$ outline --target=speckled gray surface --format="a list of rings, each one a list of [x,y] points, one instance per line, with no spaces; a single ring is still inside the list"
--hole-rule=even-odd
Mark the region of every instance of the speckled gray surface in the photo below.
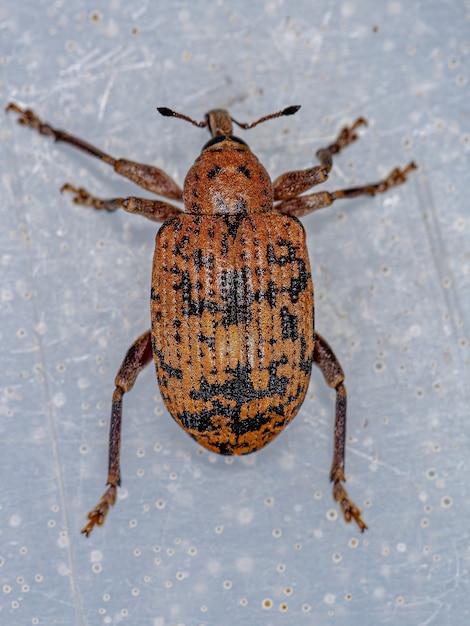
[[[104,527],[87,539],[79,534],[87,512],[103,491],[106,474],[108,416],[115,372],[130,342],[149,325],[148,298],[154,224],[133,216],[96,214],[74,205],[57,190],[68,180],[105,197],[132,194],[137,190],[97,162],[19,127],[12,116],[1,116],[2,227],[0,231],[1,270],[0,559],[0,623],[10,626],[43,625],[235,626],[240,625],[457,625],[469,623],[469,419],[470,210],[468,206],[470,2],[237,2],[46,2],[6,0],[0,8],[1,100],[32,106],[45,119],[91,141],[112,154],[157,164],[180,182],[208,136],[205,132],[156,114],[155,106],[169,106],[199,119],[210,107],[229,106],[235,118],[248,121],[291,104],[303,104],[296,117],[272,121],[242,135],[273,175],[314,163],[316,148],[333,138],[340,127],[363,114],[371,122],[359,141],[337,159],[327,190],[374,181],[413,158],[420,166],[407,185],[379,197],[343,203],[305,219],[315,283],[317,328],[330,340],[346,371],[349,399],[347,466],[350,493],[362,508],[370,529],[362,536],[337,515],[328,480],[335,399],[315,371],[306,401],[294,423],[267,449],[247,458],[226,459],[203,451],[176,426],[162,404],[151,366],[144,372],[125,402],[122,463],[123,490]]]

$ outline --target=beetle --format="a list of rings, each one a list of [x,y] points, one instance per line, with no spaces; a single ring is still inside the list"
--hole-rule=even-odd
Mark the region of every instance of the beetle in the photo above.
[[[357,139],[357,128],[368,123],[362,118],[342,130],[332,144],[317,151],[318,165],[281,175],[273,181],[244,140],[233,135],[233,123],[246,130],[268,120],[297,113],[299,106],[291,106],[250,123],[238,123],[225,109],[210,110],[201,123],[165,107],[157,108],[161,115],[185,120],[198,127],[207,127],[211,136],[186,176],[183,190],[161,169],[108,155],[85,141],[43,122],[34,112],[11,102],[5,109],[17,114],[19,123],[98,158],[141,187],[169,200],[184,201],[184,211],[166,201],[129,197],[104,200],[66,182],[61,190],[73,193],[73,202],[99,210],[114,211],[120,208],[163,224],[156,235],[151,292],[151,329],[142,334],[129,349],[116,375],[111,412],[107,489],[95,508],[91,510],[82,532],[88,537],[95,525],[102,526],[121,482],[120,462],[122,396],[130,391],[141,369],[153,359],[161,395],[170,414],[187,433],[208,450],[225,455],[241,455],[258,451],[275,438],[296,415],[305,397],[313,363],[320,369],[326,382],[336,393],[333,460],[330,473],[334,500],[338,502],[346,522],[354,520],[362,533],[367,527],[345,487],[346,390],[343,370],[327,341],[314,329],[314,294],[304,229],[298,218],[332,204],[336,200],[380,193],[405,182],[415,163],[393,170],[388,177],[378,183],[335,191],[300,194],[327,180],[336,154]]]

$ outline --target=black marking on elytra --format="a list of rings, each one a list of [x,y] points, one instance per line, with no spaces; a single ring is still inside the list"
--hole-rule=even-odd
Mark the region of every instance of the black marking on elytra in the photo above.
[[[279,289],[273,280],[268,281],[266,288],[254,291],[251,278],[252,269],[246,266],[233,271],[222,270],[217,276],[217,290],[210,288],[199,280],[192,281],[190,272],[173,266],[169,272],[181,278],[173,284],[173,291],[182,291],[182,306],[181,313],[187,317],[193,316],[201,317],[204,311],[214,315],[221,314],[219,321],[214,320],[215,325],[221,324],[226,330],[232,325],[246,325],[250,323],[253,315],[252,306],[254,302],[260,303],[266,301],[273,310],[276,306],[277,296],[280,292],[289,294],[294,303],[303,289],[304,280],[291,278],[291,286]],[[297,324],[299,318],[290,314],[286,306],[280,311],[282,326],[282,338],[296,340],[298,336]],[[194,253],[193,259],[197,268],[207,265],[213,268],[214,258],[210,255],[205,256]],[[197,295],[206,288],[205,297]]]
[[[272,423],[272,414],[279,415],[278,425],[283,425],[286,420],[285,415],[285,402],[270,407],[267,411],[250,418],[241,419],[241,410],[244,404],[267,397],[271,398],[277,395],[283,398],[290,380],[285,376],[277,376],[277,370],[281,361],[272,361],[267,368],[269,372],[269,381],[266,389],[256,389],[251,380],[251,366],[238,363],[236,368],[232,369],[227,368],[226,373],[232,377],[224,383],[209,383],[205,377],[201,378],[199,389],[195,389],[190,392],[191,399],[209,402],[211,407],[195,413],[185,410],[177,415],[184,428],[202,433],[217,431],[216,422],[213,418],[222,415],[230,424],[231,432],[239,436],[249,432],[258,432],[266,423]],[[231,406],[227,402],[233,402],[236,404]]]
[[[220,217],[224,223],[227,228],[229,236],[234,240],[237,236],[239,227],[242,221],[246,218],[246,214],[240,211],[240,212],[233,214],[226,214]],[[246,204],[245,207],[246,210]]]
[[[200,432],[207,432],[215,430],[212,424],[213,416],[217,414],[214,410],[204,409],[198,412],[191,412],[186,409],[176,415],[185,430],[194,430]],[[224,411],[220,414],[226,414],[230,411],[229,407],[224,407]]]
[[[296,303],[298,300],[299,294],[303,292],[307,289],[311,275],[307,270],[305,262],[301,259],[299,259],[299,272],[298,277],[292,277],[290,283],[290,287],[286,287],[282,289],[282,291],[289,294],[292,303]]]
[[[260,302],[266,300],[271,308],[274,309],[276,306],[276,299],[277,295],[280,291],[276,284],[274,280],[269,280],[267,284],[267,288],[264,290],[259,290],[255,292],[255,301]]]
[[[190,428],[199,434],[188,433],[199,443],[205,433],[210,434],[208,440],[217,439],[217,452],[222,455],[233,456],[235,449],[239,455],[241,450],[246,449],[246,453],[253,452],[252,445],[249,441],[241,445],[237,440],[233,443],[223,440],[220,432],[221,428],[214,426],[215,418],[222,415],[230,422],[231,427],[230,434],[238,438],[249,432],[260,432],[267,425],[274,429],[281,429],[286,425],[288,418],[281,415],[273,423],[273,416],[279,413],[273,408],[263,413],[243,420],[239,420],[239,413],[236,408],[230,407],[218,400],[213,402],[211,409],[204,409],[198,413],[192,413],[186,410],[178,414],[178,418],[186,430]]]
[[[203,344],[203,343],[207,344],[208,347],[210,352],[213,353],[215,352],[215,337],[213,336],[208,336],[201,334],[203,333],[198,333],[197,338],[198,342]],[[217,372],[216,370],[215,375]]]
[[[168,377],[173,378],[180,380],[183,378],[182,371],[180,368],[175,368],[165,363],[164,357],[164,353],[160,350],[159,351],[154,343],[153,348],[153,352],[154,356],[158,361],[158,365],[161,369]],[[157,376],[158,374],[158,368],[157,370]]]
[[[215,258],[213,253],[211,253],[204,255],[201,248],[197,248],[192,254],[191,256],[196,270],[201,270],[204,266],[210,269],[214,269],[215,265]]]
[[[211,384],[206,380],[204,376],[200,379],[199,389],[193,389],[189,394],[192,400],[202,400],[205,402],[211,402],[216,401],[217,397],[222,397],[227,401],[231,401],[235,402],[238,409],[238,418],[241,407],[245,404],[249,402],[267,397],[271,398],[275,395],[282,397],[285,393],[290,380],[285,376],[277,376],[277,372],[280,362],[273,359],[266,368],[269,373],[269,380],[266,389],[256,389],[250,377],[252,370],[251,365],[238,363],[235,368],[227,368],[225,373],[230,376],[229,380],[221,384],[216,382]]]
[[[282,267],[295,262],[300,258],[296,254],[299,248],[288,240],[280,238],[275,242],[278,247],[282,249],[286,249],[287,254],[282,254],[276,255],[274,244],[268,242],[266,249],[266,259],[269,265],[278,265]]]
[[[297,404],[299,403],[299,399],[303,397],[305,393],[305,388],[303,385],[299,384],[297,386],[296,392],[293,394],[289,394],[289,395],[286,399],[286,405],[289,405],[293,403]]]
[[[292,276],[290,280],[290,287],[283,286],[281,291],[289,295],[292,303],[296,303],[300,294],[307,289],[311,275],[307,270],[305,259],[301,256],[297,256],[297,252],[299,248],[287,240],[280,239],[276,242],[279,247],[285,248],[287,253],[276,255],[274,244],[268,243],[266,247],[266,261],[270,266],[277,265],[284,267],[289,264],[293,264],[297,265],[297,276]]]
[[[198,238],[200,235],[200,230],[201,220],[202,216],[198,216],[194,218],[192,222],[191,235],[190,241],[194,241],[194,238]]]
[[[154,288],[152,286],[151,290],[151,294],[150,296],[152,301],[154,301],[160,303],[161,301],[160,295],[156,292]]]
[[[299,337],[298,330],[298,316],[290,313],[287,306],[283,306],[280,311],[281,322],[282,336],[282,340],[288,340],[297,341]]]
[[[187,317],[192,316],[201,317],[204,310],[205,310],[212,314],[220,312],[221,308],[219,304],[206,299],[194,299],[192,295],[193,283],[191,282],[190,273],[187,271],[180,272],[181,280],[180,282],[173,285],[173,290],[177,291],[182,290],[182,307],[181,314]]]
[[[190,245],[191,241],[189,235],[186,234],[179,239],[175,241],[172,249],[171,253],[173,257],[180,257],[186,262],[188,262],[190,258],[190,254],[188,252]]]
[[[151,336],[152,350],[152,351],[154,355],[157,349],[158,349],[157,346],[155,338],[152,332]]]
[[[226,233],[222,233],[222,239],[220,243],[220,251],[222,258],[223,258],[227,257],[229,250],[229,246],[228,237]]]
[[[177,216],[172,218],[171,218],[166,221],[161,225],[157,235],[157,237],[160,237],[164,230],[170,229],[177,233],[182,229],[183,223],[181,217]]]
[[[298,366],[301,371],[309,375],[311,372],[313,360],[313,349],[308,358],[306,354],[307,352],[307,345],[305,337],[302,335],[300,338],[301,351],[300,352],[300,360]]]
[[[253,292],[251,280],[251,271],[247,266],[238,270],[221,272],[218,279],[219,289],[219,294],[224,302],[222,324],[227,329],[230,325],[247,324],[252,320],[251,305],[256,299],[256,294]]]

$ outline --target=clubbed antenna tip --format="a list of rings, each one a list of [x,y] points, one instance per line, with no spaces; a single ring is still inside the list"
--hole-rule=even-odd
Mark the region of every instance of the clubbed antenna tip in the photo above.
[[[296,113],[301,107],[301,105],[294,105],[287,107],[284,109],[281,112],[283,116],[292,115]]]
[[[171,117],[174,116],[174,112],[170,109],[166,107],[157,107],[158,112],[163,116]]]

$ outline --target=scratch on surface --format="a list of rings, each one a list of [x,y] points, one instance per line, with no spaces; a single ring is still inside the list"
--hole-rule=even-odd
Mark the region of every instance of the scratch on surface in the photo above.
[[[417,193],[421,209],[422,219],[429,243],[432,258],[436,271],[440,288],[449,313],[454,336],[457,340],[463,334],[468,335],[464,322],[465,318],[463,312],[459,296],[455,288],[455,281],[448,261],[449,257],[444,242],[433,196],[429,184],[418,186]],[[422,164],[420,164],[420,169],[423,169]]]
[[[348,454],[355,454],[355,455],[368,460],[370,464],[374,464],[375,467],[379,467],[384,468],[388,470],[393,474],[397,476],[408,476],[409,472],[401,470],[397,467],[384,462],[376,458],[376,456],[369,453],[362,452],[356,448],[349,446],[348,449]]]
[[[140,66],[143,62],[144,66],[148,65],[149,61],[142,61],[131,63],[131,57],[136,55],[134,49],[126,46],[119,45],[105,53],[99,48],[95,48],[75,62],[71,64],[60,72],[61,77],[70,76],[76,74],[81,76],[91,73],[99,68],[103,68],[107,73],[109,65],[131,69]]]
[[[115,81],[116,72],[112,72],[112,73],[108,80],[103,93],[99,101],[99,105],[98,118],[101,122],[103,120],[105,111],[106,109],[110,94]]]

